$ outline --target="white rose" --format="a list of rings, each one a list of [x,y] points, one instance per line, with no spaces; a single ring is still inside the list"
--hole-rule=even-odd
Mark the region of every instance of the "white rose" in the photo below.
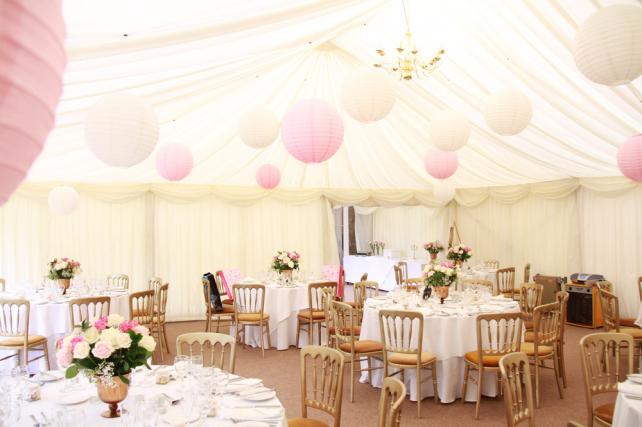
[[[290,268],[294,268],[294,262],[290,261],[289,263],[288,261],[288,265]]]
[[[282,261],[283,261],[283,263],[287,264],[291,262],[291,259],[287,256],[285,256]]]
[[[142,338],[138,344],[141,347],[147,350],[148,351],[152,352],[154,351],[156,347],[156,343],[154,339],[151,336],[147,335]]]
[[[121,316],[117,314],[110,314],[108,317],[108,326],[111,327],[118,327],[125,319]]]
[[[131,339],[130,335],[127,333],[122,333],[121,331],[121,333],[117,335],[117,347],[120,348],[129,348],[131,345],[132,340]]]
[[[90,348],[89,343],[85,341],[81,341],[76,344],[74,348],[73,354],[73,358],[76,359],[83,359],[89,356]]]
[[[98,330],[94,327],[93,326],[86,329],[83,333],[85,340],[90,344],[91,344],[95,343],[98,339],[99,334]]]
[[[74,337],[73,333],[72,335],[69,335],[63,338],[62,346],[66,348],[67,347],[68,347],[71,341]]]
[[[121,332],[116,329],[110,328],[106,328],[108,329],[103,330],[100,335],[99,340],[108,342],[115,348],[117,348],[118,340],[118,336]]]
[[[132,328],[132,330],[137,334],[143,335],[144,336],[149,335],[149,329],[144,326],[140,325],[138,325]]]

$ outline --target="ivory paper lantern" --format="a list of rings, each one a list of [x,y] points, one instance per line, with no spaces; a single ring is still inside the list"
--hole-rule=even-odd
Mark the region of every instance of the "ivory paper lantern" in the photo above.
[[[575,37],[574,56],[577,67],[587,78],[597,83],[611,86],[629,83],[642,74],[642,7],[632,5],[615,5],[603,8],[589,17],[579,28]]]
[[[189,148],[183,144],[175,143],[162,145],[157,152],[155,160],[157,170],[162,177],[171,181],[179,181],[189,175],[193,167],[193,157]]]
[[[269,164],[264,164],[257,170],[256,175],[256,181],[258,185],[265,189],[272,189],[278,186],[281,178],[281,174],[279,170],[276,166]]]
[[[338,113],[329,105],[323,101],[314,99],[300,101],[289,110],[283,120],[281,130],[281,137],[286,149],[292,156],[305,163],[319,163],[327,160],[334,155],[339,148],[343,140],[344,128],[342,120]]]
[[[67,186],[58,186],[49,191],[48,198],[48,204],[51,211],[60,215],[67,215],[74,211],[77,207],[79,196],[77,192],[73,187]]]
[[[433,193],[436,199],[441,202],[445,204],[449,203],[455,196],[456,192],[455,188],[451,184],[441,181],[439,181],[434,184],[433,189]]]
[[[471,123],[462,113],[451,110],[444,110],[438,112],[432,116],[429,131],[430,138],[433,144],[439,149],[445,151],[455,151],[462,147],[467,143],[471,130]]]
[[[642,135],[636,135],[624,142],[618,152],[617,158],[618,166],[623,175],[636,182],[642,182]]]
[[[511,88],[507,88],[498,91],[493,94],[488,101],[484,111],[484,115],[487,125],[495,132],[500,135],[509,136],[516,135],[525,129],[529,124],[532,117],[533,111],[531,102],[527,96],[517,89]]]
[[[246,145],[257,149],[266,147],[273,143],[277,138],[279,134],[279,128],[280,124],[276,115],[265,106],[257,106],[244,113],[240,120],[239,127],[240,138]]]
[[[424,162],[426,171],[433,177],[437,179],[444,179],[448,178],[454,174],[459,166],[458,157],[455,152],[436,150],[436,149],[428,152],[425,157]]]
[[[359,69],[348,76],[342,87],[342,103],[344,108],[349,115],[356,120],[365,123],[374,122],[382,119],[388,115],[394,106],[396,96],[389,77],[381,70],[372,67]]]
[[[66,56],[64,48],[65,27],[61,12],[61,0],[52,0],[41,2],[10,0],[5,0],[0,3],[0,207],[4,204],[24,179],[31,166],[43,149],[44,143],[55,122],[55,111],[62,92],[62,78],[66,62]]]
[[[133,95],[124,93],[114,93],[103,96],[89,109],[85,122],[85,135],[88,146],[98,159],[111,166],[124,167],[131,167],[145,160],[154,149],[159,137],[159,124],[155,113],[139,98]]]

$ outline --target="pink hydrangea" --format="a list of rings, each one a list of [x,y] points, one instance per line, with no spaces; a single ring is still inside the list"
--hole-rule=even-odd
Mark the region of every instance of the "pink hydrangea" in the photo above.
[[[94,322],[94,326],[99,332],[107,328],[108,322],[108,320],[106,316],[102,316]]]
[[[130,320],[124,322],[120,324],[119,328],[121,332],[125,333],[129,331],[129,330],[133,330],[135,327],[139,325],[139,323],[135,320]]]

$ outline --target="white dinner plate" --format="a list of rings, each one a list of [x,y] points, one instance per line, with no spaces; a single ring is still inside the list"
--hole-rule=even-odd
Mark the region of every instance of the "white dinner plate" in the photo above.
[[[243,400],[254,401],[256,402],[261,401],[268,400],[274,398],[276,395],[275,391],[271,390],[266,390],[266,391],[250,395],[243,396]]]
[[[93,395],[93,393],[85,390],[86,391],[81,391],[69,393],[61,393],[56,400],[56,403],[63,405],[74,405],[79,404],[85,402],[90,399]]]
[[[52,382],[60,380],[64,378],[64,373],[60,371],[55,370],[52,370],[48,371],[44,371],[37,374],[35,376],[38,381],[45,382]]]

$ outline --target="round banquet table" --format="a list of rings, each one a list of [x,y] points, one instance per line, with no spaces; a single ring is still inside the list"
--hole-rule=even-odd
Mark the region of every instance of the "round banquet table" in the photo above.
[[[436,304],[408,309],[412,311],[418,311],[424,313],[423,350],[437,355],[437,376],[439,397],[442,403],[449,403],[460,397],[463,383],[464,357],[466,353],[477,349],[476,322],[477,315],[471,313],[460,306],[451,303],[447,300],[444,305]],[[394,310],[404,310],[400,304],[392,305],[390,298],[379,297],[374,299],[368,299],[365,304],[360,339],[381,341],[379,313],[379,309]],[[488,313],[495,312],[519,312],[518,302],[494,296],[487,304],[480,305],[478,309]],[[497,395],[497,375],[492,372],[486,372],[484,376],[482,394],[493,397]],[[405,383],[410,395],[411,400],[416,401],[416,374],[413,368],[405,371]],[[476,401],[477,371],[471,370],[465,401]],[[380,388],[383,380],[383,369],[372,370],[372,385]],[[432,381],[428,380],[422,386],[422,399],[433,395]],[[430,377],[430,370],[422,370],[422,379]],[[360,380],[363,384],[367,382],[367,373],[363,373]],[[379,360],[373,360],[374,367],[383,365]]]
[[[61,297],[54,302],[46,299],[37,294],[27,298],[30,302],[29,334],[45,336],[48,340],[49,360],[51,369],[56,369],[55,344],[59,338],[71,332],[70,324],[69,303],[72,299],[94,296],[111,296],[110,313],[119,314],[129,319],[129,304],[128,299],[129,293],[125,291],[106,291],[99,295],[92,295]],[[29,364],[30,373],[46,369],[43,358]],[[9,359],[0,362],[0,366],[13,367],[16,359]],[[5,293],[6,298],[17,298],[17,296]],[[1,351],[2,357],[9,353]]]
[[[618,385],[618,393],[614,411],[613,427],[637,427],[642,425],[642,384],[633,383],[629,379]]]

